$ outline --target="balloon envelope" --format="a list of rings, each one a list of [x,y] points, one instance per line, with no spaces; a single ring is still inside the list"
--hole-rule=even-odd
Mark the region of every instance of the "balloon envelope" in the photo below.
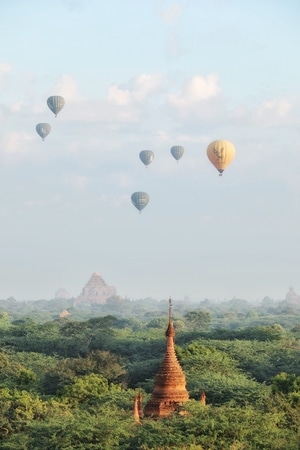
[[[226,167],[230,164],[233,159],[235,155],[235,148],[233,144],[229,141],[225,140],[218,140],[211,142],[207,148],[207,155],[210,161],[216,168],[219,172],[221,176]]]
[[[142,150],[139,154],[140,159],[144,164],[146,167],[152,162],[154,158],[154,154],[153,151],[149,150]]]
[[[40,137],[44,140],[46,136],[50,133],[51,129],[51,125],[47,123],[38,123],[36,126],[36,130]]]
[[[131,201],[134,206],[141,212],[147,205],[150,199],[148,194],[145,192],[136,192],[131,195]]]
[[[173,146],[170,150],[170,151],[172,155],[177,161],[182,157],[184,152],[184,148],[181,146]]]
[[[51,111],[57,116],[57,114],[61,111],[65,104],[65,101],[63,97],[59,96],[52,96],[47,99],[47,104]]]

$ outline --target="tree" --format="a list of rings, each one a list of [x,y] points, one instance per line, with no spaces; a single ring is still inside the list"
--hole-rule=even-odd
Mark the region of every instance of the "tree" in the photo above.
[[[277,393],[279,392],[284,394],[288,394],[293,392],[300,393],[300,376],[294,375],[296,374],[289,374],[287,373],[283,372],[273,377],[272,382],[272,389],[273,393]]]
[[[65,399],[74,400],[81,402],[86,402],[101,397],[101,395],[108,392],[109,388],[108,380],[103,376],[92,373],[81,377],[75,377],[72,383],[63,389],[62,395]]]
[[[190,311],[185,314],[184,317],[186,320],[188,325],[193,326],[191,327],[201,329],[206,331],[209,327],[211,323],[211,316],[210,312],[206,311],[199,310],[197,311]]]

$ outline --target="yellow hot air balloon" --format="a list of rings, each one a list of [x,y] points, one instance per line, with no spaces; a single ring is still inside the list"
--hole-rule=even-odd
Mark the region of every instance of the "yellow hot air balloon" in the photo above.
[[[217,140],[212,142],[211,142],[207,148],[207,155],[210,161],[216,168],[219,172],[219,176],[221,176],[226,167],[230,164],[233,159],[235,155],[235,148],[233,144],[229,141],[225,140]]]

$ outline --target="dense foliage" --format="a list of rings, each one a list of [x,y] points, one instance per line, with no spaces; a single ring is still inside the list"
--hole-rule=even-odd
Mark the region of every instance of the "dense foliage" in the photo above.
[[[300,308],[293,306],[293,318],[289,320],[291,309],[278,305],[277,310],[269,300],[252,309],[242,301],[233,301],[216,308],[216,304],[207,302],[198,308],[179,307],[174,310],[174,322],[176,330],[176,353],[185,373],[190,399],[182,411],[160,420],[143,419],[137,424],[133,417],[133,397],[141,391],[144,405],[153,390],[154,378],[165,351],[165,331],[168,319],[166,302],[141,302],[125,311],[123,302],[116,300],[102,306],[89,317],[80,317],[80,310],[65,319],[51,317],[43,321],[41,311],[36,304],[36,313],[21,317],[20,306],[17,314],[7,307],[10,300],[0,304],[0,448],[6,450],[136,449],[245,450],[294,450],[299,449],[300,435]],[[207,394],[207,404],[203,405],[199,400],[203,389]]]

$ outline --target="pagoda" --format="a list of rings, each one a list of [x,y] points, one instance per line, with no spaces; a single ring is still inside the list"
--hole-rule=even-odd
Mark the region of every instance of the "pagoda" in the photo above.
[[[76,298],[76,303],[101,304],[105,304],[108,298],[112,297],[116,295],[116,288],[112,286],[108,286],[101,276],[98,272],[94,272],[85,286],[82,290],[81,294]]]
[[[145,417],[151,417],[149,416],[160,417],[167,416],[178,410],[180,406],[189,400],[189,395],[186,389],[186,382],[184,373],[178,361],[174,347],[174,342],[175,332],[171,315],[171,310],[172,306],[171,299],[169,299],[169,321],[166,333],[167,343],[166,348],[166,352],[160,367],[156,375],[154,389],[151,397],[145,407],[144,412]]]

